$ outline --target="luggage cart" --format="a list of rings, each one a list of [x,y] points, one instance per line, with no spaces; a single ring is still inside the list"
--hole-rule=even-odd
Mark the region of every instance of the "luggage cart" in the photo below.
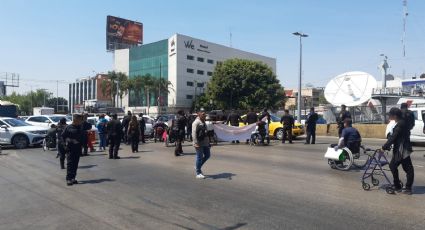
[[[395,192],[392,186],[393,185],[390,180],[386,174],[386,171],[390,171],[389,169],[383,168],[387,165],[389,165],[389,162],[387,158],[387,153],[380,149],[378,149],[372,152],[374,153],[369,155],[370,156],[369,160],[366,165],[364,173],[362,177],[362,188],[366,191],[370,190],[370,184],[366,182],[366,179],[371,178],[371,182],[373,186],[378,186],[380,183],[378,179],[374,176],[380,176],[384,177],[387,183],[387,185],[385,185],[385,189],[388,194],[394,194]],[[402,187],[404,185],[400,182]]]

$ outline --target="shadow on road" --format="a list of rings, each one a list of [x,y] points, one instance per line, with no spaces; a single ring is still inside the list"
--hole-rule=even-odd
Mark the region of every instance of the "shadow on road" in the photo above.
[[[232,177],[235,176],[236,176],[236,174],[230,173],[219,173],[221,174],[211,175],[206,175],[206,178],[209,179],[209,178],[214,179],[225,179],[232,180]]]
[[[130,156],[126,157],[119,157],[122,159],[138,159],[141,157],[139,156]]]
[[[223,228],[222,230],[233,230],[238,229],[248,224],[246,223],[240,223],[236,224],[236,225]]]
[[[115,181],[114,179],[104,178],[101,179],[87,180],[77,182],[80,184],[96,184],[106,182],[111,182]]]
[[[108,154],[106,153],[97,153],[95,154],[91,153],[90,156],[103,156]]]
[[[425,186],[413,186],[413,194],[425,194]]]
[[[84,166],[79,166],[78,169],[86,169],[95,167],[98,165],[82,165]]]

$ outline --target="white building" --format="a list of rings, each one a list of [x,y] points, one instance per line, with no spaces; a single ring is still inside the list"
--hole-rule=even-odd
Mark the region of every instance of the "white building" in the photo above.
[[[142,75],[149,74],[157,78],[159,77],[167,79],[173,84],[169,94],[161,97],[161,113],[170,112],[174,112],[178,109],[184,109],[188,110],[191,106],[196,96],[203,93],[212,75],[216,64],[232,58],[248,59],[265,63],[276,73],[276,59],[232,48],[179,34],[176,34],[167,39],[137,47],[115,51],[115,71],[124,72],[131,78],[137,75]],[[158,111],[158,89],[149,96],[149,103],[146,95],[142,95],[141,98],[135,98],[135,95],[130,94],[123,102],[123,106],[127,110],[133,110],[146,113],[149,105],[149,114],[156,114]]]

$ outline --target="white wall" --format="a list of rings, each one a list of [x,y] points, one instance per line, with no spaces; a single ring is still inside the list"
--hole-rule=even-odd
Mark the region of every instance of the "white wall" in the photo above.
[[[114,71],[118,72],[122,72],[126,74],[128,77],[129,73],[129,49],[122,49],[118,50],[114,50]],[[122,104],[120,104],[120,100],[118,95],[116,101],[117,103],[117,107],[122,107],[125,109],[129,108],[128,107],[129,101],[128,95],[125,95],[122,100]]]

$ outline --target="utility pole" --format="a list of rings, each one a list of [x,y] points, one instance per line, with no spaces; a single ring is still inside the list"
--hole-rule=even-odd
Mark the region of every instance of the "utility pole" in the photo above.
[[[158,105],[158,115],[160,115],[161,99],[161,83],[162,67],[162,62],[160,62],[160,72],[159,76],[158,89],[158,99],[157,97]]]
[[[381,65],[379,67],[381,68],[382,76],[382,85],[381,96],[382,114],[383,118],[383,122],[386,123],[386,81],[387,71],[389,67],[387,60],[387,56],[386,56],[383,54],[379,55],[383,57],[385,57],[384,58]]]
[[[59,110],[58,109],[59,105],[58,94],[58,85],[59,81],[58,80],[56,81],[57,85],[56,100],[56,112],[57,114]]]
[[[300,32],[295,32],[292,34],[299,37],[300,48],[300,52],[299,71],[299,76],[298,89],[297,108],[297,122],[300,123],[301,121],[301,99],[302,95],[301,91],[302,91],[301,87],[302,81],[302,38],[304,37],[308,37],[308,35]]]

